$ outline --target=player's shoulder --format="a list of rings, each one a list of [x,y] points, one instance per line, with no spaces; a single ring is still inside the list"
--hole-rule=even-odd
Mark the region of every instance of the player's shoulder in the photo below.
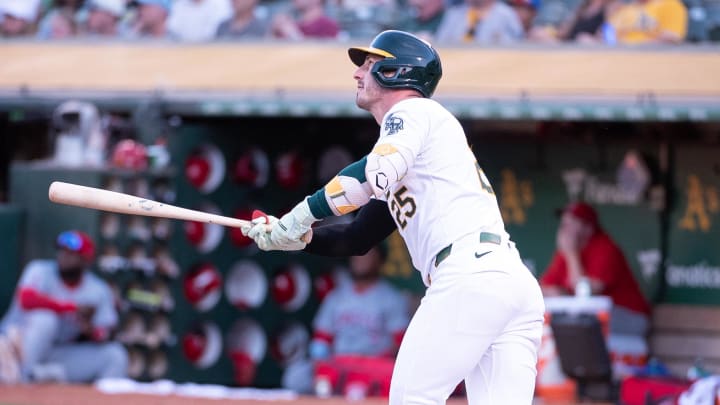
[[[588,244],[591,249],[602,251],[615,251],[620,249],[612,238],[604,231],[598,231],[593,236]]]
[[[56,273],[58,270],[57,262],[53,260],[47,259],[34,259],[27,263],[23,271],[25,273],[30,273],[49,274]]]
[[[352,292],[352,288],[348,288],[348,285],[344,283],[338,283],[326,296],[323,300],[323,305],[327,302],[334,302],[343,299],[343,297],[348,295]]]
[[[412,123],[411,127],[416,129],[431,126],[434,121],[441,120],[451,114],[442,105],[433,100],[425,98],[408,98],[397,103],[390,108],[383,118],[381,125],[381,132],[386,135],[393,135],[402,132],[408,128],[408,123]]]
[[[382,279],[377,282],[376,287],[377,291],[387,296],[402,296],[400,290],[391,283],[384,279]]]
[[[84,275],[84,281],[89,284],[103,289],[110,289],[108,282],[103,279],[93,272],[91,271],[87,271]]]
[[[432,99],[428,98],[415,97],[402,100],[391,107],[389,113],[417,114],[438,113],[448,113],[447,109],[440,103]]]

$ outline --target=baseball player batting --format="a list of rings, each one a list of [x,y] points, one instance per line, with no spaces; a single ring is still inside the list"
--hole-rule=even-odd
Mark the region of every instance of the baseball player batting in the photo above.
[[[362,159],[346,167],[322,189],[304,199],[282,218],[260,217],[248,233],[262,250],[300,250],[323,255],[359,255],[397,229],[404,239],[415,267],[420,272],[427,289],[401,343],[391,383],[390,404],[442,404],[464,378],[469,404],[527,405],[532,403],[536,373],[537,352],[542,332],[544,304],[537,280],[523,264],[519,254],[505,229],[493,190],[469,146],[461,124],[440,104],[430,99],[441,77],[441,58],[430,44],[410,34],[399,31],[384,31],[374,38],[369,47],[349,48],[349,57],[357,67],[353,76],[357,83],[356,105],[371,113],[380,126],[379,137],[372,151]],[[359,209],[351,223],[314,227],[312,239],[307,244],[300,239],[315,222],[329,216],[346,214]],[[271,232],[266,232],[265,221],[271,223]]]

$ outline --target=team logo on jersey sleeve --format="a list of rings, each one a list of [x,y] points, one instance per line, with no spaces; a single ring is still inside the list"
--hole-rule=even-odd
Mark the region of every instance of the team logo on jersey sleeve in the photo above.
[[[384,131],[386,131],[387,135],[393,135],[404,129],[403,128],[404,123],[402,118],[398,117],[391,113],[386,119],[384,125]]]

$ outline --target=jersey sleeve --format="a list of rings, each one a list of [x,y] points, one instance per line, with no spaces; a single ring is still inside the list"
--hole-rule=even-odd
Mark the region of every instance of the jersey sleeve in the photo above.
[[[429,118],[419,111],[412,112],[407,109],[398,109],[387,115],[382,125],[380,136],[375,146],[386,145],[391,145],[408,150],[413,160],[408,165],[411,167],[415,157],[419,155],[429,133]]]
[[[93,325],[97,327],[108,328],[114,328],[118,322],[118,315],[114,303],[112,291],[103,281],[97,280],[97,287],[99,299],[93,319]]]
[[[367,162],[365,170],[366,177],[374,195],[381,199],[392,185],[402,180],[413,166],[416,159],[422,150],[429,132],[429,120],[420,110],[412,112],[406,109],[398,109],[388,114],[385,118],[381,128],[381,134],[371,153],[367,157]]]
[[[677,38],[681,40],[685,38],[687,33],[687,8],[679,1],[675,2],[668,2],[660,9],[658,18],[660,22],[660,29],[668,31],[677,36]]]
[[[625,275],[623,271],[627,266],[623,255],[620,249],[610,243],[606,243],[603,247],[601,254],[597,254],[589,255],[585,260],[585,271],[588,276],[601,282],[605,285],[604,290],[622,281]]]
[[[565,261],[561,254],[559,252],[555,252],[548,267],[540,280],[540,284],[544,286],[554,286],[566,288],[567,268]]]

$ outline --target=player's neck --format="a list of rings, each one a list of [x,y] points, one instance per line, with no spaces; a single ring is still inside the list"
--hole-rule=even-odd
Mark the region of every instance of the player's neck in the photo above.
[[[370,279],[366,279],[354,280],[353,283],[353,287],[354,291],[358,293],[362,293],[368,290],[374,286],[378,282],[378,278],[374,278]]]
[[[382,125],[383,119],[384,117],[391,108],[398,103],[404,100],[414,98],[422,98],[422,95],[416,91],[411,89],[404,89],[400,90],[395,90],[387,92],[382,100],[375,104],[370,110],[378,125]]]

